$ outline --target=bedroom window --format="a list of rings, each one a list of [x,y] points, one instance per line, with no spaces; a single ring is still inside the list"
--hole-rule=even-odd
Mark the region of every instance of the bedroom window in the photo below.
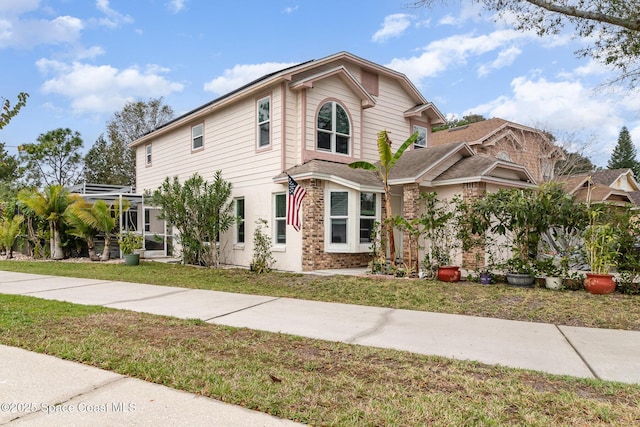
[[[344,108],[336,102],[331,101],[326,103],[320,108],[317,118],[317,149],[334,153],[349,155],[350,139],[351,134],[349,118]]]
[[[145,146],[145,162],[147,166],[150,166],[152,163],[152,148],[151,144]]]
[[[275,198],[274,202],[275,208],[274,221],[275,243],[280,245],[286,244],[286,219],[287,209],[286,204],[287,202],[285,193],[279,193],[275,194]]]
[[[414,144],[414,148],[425,148],[427,145],[427,130],[424,126],[415,125],[414,124],[412,133],[418,132],[418,136]]]
[[[258,148],[262,148],[268,146],[270,143],[270,97],[266,97],[257,101],[257,124],[258,144]]]
[[[344,191],[331,191],[330,204],[331,244],[348,244],[347,235],[348,209],[348,192]]]
[[[237,198],[236,201],[236,216],[237,220],[236,225],[236,243],[245,243],[245,198]]]
[[[371,234],[374,228],[374,224],[376,220],[376,193],[366,193],[364,192],[360,194],[360,208],[359,239],[360,243],[371,243]]]
[[[192,150],[197,150],[203,148],[203,124],[198,124],[200,125],[193,126],[192,129]]]

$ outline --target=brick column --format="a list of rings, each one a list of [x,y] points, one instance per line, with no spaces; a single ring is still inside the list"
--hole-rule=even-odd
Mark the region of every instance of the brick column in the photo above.
[[[311,179],[305,182],[305,188],[307,195],[303,201],[304,218],[302,232],[302,270],[307,271],[318,269],[317,263],[324,252],[324,181],[316,179]]]
[[[403,216],[408,222],[419,217],[419,203],[420,191],[418,183],[412,183],[403,185]],[[406,264],[415,267],[415,262],[418,258],[418,254],[416,253],[415,248],[412,248],[411,259],[409,259],[409,250],[411,239],[410,234],[404,231],[403,238],[403,259]]]
[[[462,268],[473,269],[485,266],[485,258],[486,252],[484,247],[479,245],[474,247],[470,250],[464,250],[462,256],[463,262]],[[465,202],[472,203],[473,201],[483,197],[486,191],[486,183],[478,182],[473,183],[467,183],[463,184],[463,199]],[[476,236],[477,242],[484,241],[484,236]]]

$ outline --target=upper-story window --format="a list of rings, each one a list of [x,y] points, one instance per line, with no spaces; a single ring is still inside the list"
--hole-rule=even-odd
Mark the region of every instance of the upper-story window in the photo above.
[[[257,126],[258,144],[258,148],[262,148],[268,146],[270,143],[270,97],[266,97],[257,101]]]
[[[197,150],[203,148],[203,124],[199,124],[192,127],[192,150]]]
[[[152,148],[151,144],[149,144],[145,146],[145,162],[147,166],[150,166],[152,163]]]
[[[344,108],[338,103],[332,101],[324,104],[319,110],[317,120],[317,149],[319,150],[348,155],[350,148],[350,139],[351,135],[349,118]]]
[[[418,136],[414,144],[414,147],[419,148],[423,148],[427,146],[427,129],[423,126],[418,125],[414,125],[413,128],[413,133],[418,132]]]

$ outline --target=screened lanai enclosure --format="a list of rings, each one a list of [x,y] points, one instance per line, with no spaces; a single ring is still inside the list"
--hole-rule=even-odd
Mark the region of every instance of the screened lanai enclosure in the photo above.
[[[112,204],[118,207],[118,223],[116,232],[131,231],[141,234],[143,238],[144,258],[171,256],[173,251],[173,238],[171,231],[164,220],[158,219],[161,209],[145,205],[145,198],[143,194],[136,194],[135,187],[84,183],[68,188],[73,193],[79,194],[87,203],[93,203],[98,200],[104,200],[108,205]],[[112,257],[122,257],[117,243],[112,250]],[[128,203],[130,208],[122,210]],[[97,236],[103,242],[104,236]]]

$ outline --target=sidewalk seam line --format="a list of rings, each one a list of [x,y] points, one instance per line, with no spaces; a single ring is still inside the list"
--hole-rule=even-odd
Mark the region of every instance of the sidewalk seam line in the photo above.
[[[283,297],[277,297],[272,299],[258,303],[248,306],[226,313],[215,316],[212,317],[204,320],[206,322],[223,317],[246,310],[278,300],[282,298]]]
[[[86,287],[106,284],[110,283],[114,283],[115,282],[110,280],[108,281],[104,281],[96,283],[83,284],[79,285],[63,287],[59,288],[51,289],[47,289],[29,292],[26,292],[19,295],[29,295],[41,293],[50,292],[61,290],[78,288],[82,288]],[[54,278],[56,276],[47,276],[50,278]]]
[[[589,370],[591,372],[595,379],[601,379],[599,376],[586,360],[581,353],[562,330],[559,325],[555,324],[554,325],[566,341],[571,347]]]
[[[133,299],[115,301],[113,302],[109,302],[101,304],[106,307],[116,304],[120,304],[124,303],[133,302],[143,301],[166,297],[166,296],[178,294],[187,292],[193,289],[189,288],[179,289],[174,291],[168,292],[162,294]]]

